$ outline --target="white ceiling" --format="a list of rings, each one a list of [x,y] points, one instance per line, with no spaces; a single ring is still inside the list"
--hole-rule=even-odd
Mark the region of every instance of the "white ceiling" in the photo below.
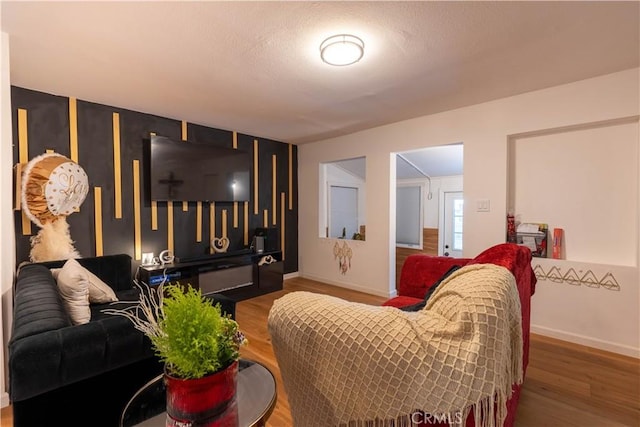
[[[1,29],[10,35],[11,81],[13,85],[139,111],[291,143],[305,143],[402,120],[639,66],[639,2],[204,2],[54,2],[1,2]],[[326,36],[344,32],[354,33],[365,41],[365,56],[359,63],[348,67],[332,67],[319,61],[319,45]]]
[[[448,145],[430,147],[415,151],[399,153],[396,157],[396,179],[424,179],[426,175],[431,178],[435,177],[463,175],[463,144],[452,144]]]

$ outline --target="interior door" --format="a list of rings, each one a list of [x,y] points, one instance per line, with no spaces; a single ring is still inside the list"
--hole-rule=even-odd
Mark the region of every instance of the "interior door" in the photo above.
[[[456,191],[454,192],[444,192],[444,197],[443,210],[442,214],[444,219],[442,247],[440,249],[440,255],[458,258],[462,257],[463,241],[463,192]]]

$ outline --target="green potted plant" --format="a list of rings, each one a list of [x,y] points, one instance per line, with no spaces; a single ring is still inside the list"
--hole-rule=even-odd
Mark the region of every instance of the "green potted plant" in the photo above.
[[[239,348],[248,342],[234,320],[222,314],[220,304],[214,304],[198,290],[190,286],[184,287],[178,284],[168,284],[154,289],[142,285],[138,304],[124,309],[113,309],[108,312],[126,317],[149,338],[156,353],[165,365],[165,382],[167,389],[167,425],[181,425],[192,422],[207,426],[232,424],[237,415],[235,400],[236,379],[238,368]]]

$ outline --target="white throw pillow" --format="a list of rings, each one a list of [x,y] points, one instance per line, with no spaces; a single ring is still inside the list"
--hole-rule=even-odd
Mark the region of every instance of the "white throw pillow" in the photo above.
[[[104,303],[118,301],[113,289],[88,270],[80,265],[75,259],[69,259],[61,269],[51,269],[51,273],[56,280],[62,297],[68,312],[74,324],[80,324],[89,322],[91,314],[89,304],[92,303]]]
[[[72,267],[66,269],[67,262],[63,268],[52,274],[57,275],[57,285],[64,304],[73,324],[77,325],[90,322],[91,314],[89,303],[89,282],[86,273]]]
[[[113,289],[90,271],[85,268],[74,259],[69,259],[62,268],[62,270],[66,269],[72,271],[71,275],[81,278],[88,281],[89,301],[91,303],[105,303],[119,301]],[[51,269],[52,274],[57,281],[55,269]]]

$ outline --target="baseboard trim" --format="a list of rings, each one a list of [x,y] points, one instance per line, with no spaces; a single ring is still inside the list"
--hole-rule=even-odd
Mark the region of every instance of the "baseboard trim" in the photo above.
[[[3,408],[9,406],[10,402],[9,396],[7,392],[2,392],[4,393],[0,394],[0,407]]]
[[[320,282],[335,286],[344,288],[364,293],[366,294],[379,296],[387,298],[392,298],[395,294],[395,289],[393,293],[386,292],[388,293],[378,291],[358,285],[348,283],[329,280],[328,279],[314,276],[312,275],[304,274],[299,276],[299,277]]]
[[[602,350],[640,359],[640,349],[616,343],[585,336],[583,335],[575,334],[546,327],[534,325],[532,324],[530,329],[532,333],[549,337]]]
[[[295,271],[295,272],[284,274],[283,279],[284,280],[300,277],[300,275],[298,271]]]

